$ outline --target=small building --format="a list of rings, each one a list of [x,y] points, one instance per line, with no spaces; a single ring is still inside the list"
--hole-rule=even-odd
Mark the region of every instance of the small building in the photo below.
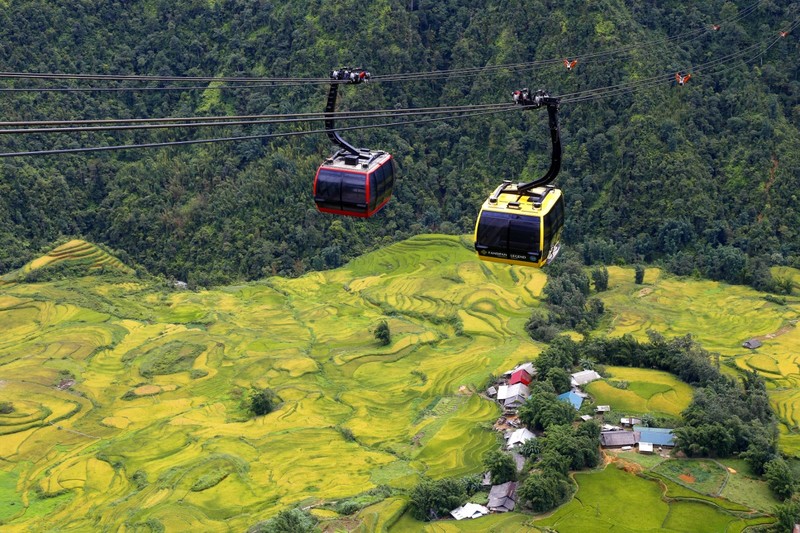
[[[487,387],[486,394],[491,397],[495,397],[497,395],[498,389],[493,386]]]
[[[531,431],[526,428],[521,428],[512,432],[508,435],[507,444],[508,449],[512,449],[515,447],[520,446],[529,440],[534,439],[535,435]]]
[[[653,443],[640,441],[639,444],[639,453],[646,454],[653,454],[654,450]]]
[[[449,513],[457,520],[470,519],[478,518],[487,514],[489,514],[489,509],[478,504],[472,503],[467,503],[453,510]]]
[[[512,385],[502,385],[498,388],[497,397],[498,402],[517,396],[521,396],[527,399],[530,394],[530,391],[527,385],[520,383]]]
[[[582,397],[572,391],[567,392],[557,396],[557,399],[563,401],[567,401],[573,405],[576,410],[580,409],[583,401]]]
[[[519,365],[512,370],[511,373],[515,372],[519,370],[523,370],[533,377],[537,375],[537,371],[531,362],[527,362]]]
[[[511,481],[503,484],[493,486],[490,490],[487,507],[494,512],[504,512],[513,511],[515,507],[517,482]]]
[[[586,370],[578,372],[571,374],[571,387],[579,387],[596,380],[603,379],[596,371],[592,370]]]
[[[628,427],[636,425],[640,425],[642,421],[640,418],[630,417],[622,417],[620,420],[620,424],[624,426]]]
[[[622,431],[623,429],[619,426],[614,425],[610,424],[603,424],[601,427],[601,431]]]
[[[600,437],[600,442],[602,447],[615,447],[632,446],[636,444],[640,441],[640,433],[636,431],[602,431]]]
[[[525,385],[529,385],[531,383],[532,379],[531,375],[527,371],[523,369],[519,369],[512,373],[509,380],[509,385],[513,385],[519,383],[521,383]]]
[[[582,420],[585,422],[587,422],[593,420],[593,416],[589,415],[581,415],[580,418]]]
[[[635,432],[640,432],[641,436],[641,441],[647,442],[657,446],[671,447],[675,446],[673,431],[672,429],[664,428],[651,428],[637,425],[633,427]]]
[[[503,406],[506,412],[509,413],[513,412],[525,403],[527,399],[527,396],[517,395],[506,399],[503,402]]]
[[[762,346],[762,342],[760,340],[756,339],[751,339],[746,341],[741,345],[744,347],[750,349],[756,349]]]
[[[603,413],[610,412],[611,410],[611,406],[609,405],[598,405],[596,408],[596,412],[599,413]]]

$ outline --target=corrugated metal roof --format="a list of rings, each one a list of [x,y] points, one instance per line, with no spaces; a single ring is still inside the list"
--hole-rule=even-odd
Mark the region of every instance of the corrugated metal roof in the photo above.
[[[660,446],[675,446],[674,439],[673,430],[668,428],[649,428],[649,427],[634,425],[633,430],[641,433],[641,441],[648,442]]]

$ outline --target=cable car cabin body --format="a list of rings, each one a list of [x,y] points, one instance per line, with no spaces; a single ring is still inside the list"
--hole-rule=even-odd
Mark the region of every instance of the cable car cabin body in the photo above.
[[[526,266],[541,267],[553,261],[560,250],[559,240],[564,221],[564,204],[562,192],[553,186],[537,187],[525,192],[519,192],[507,183],[497,189],[493,195],[484,202],[476,223],[474,236],[476,252],[481,260]]]
[[[391,155],[382,151],[359,150],[358,155],[340,151],[324,162],[317,171],[314,182],[314,200],[319,211],[327,213],[365,218],[370,217],[382,209],[388,202],[391,197],[395,173],[394,161]]]

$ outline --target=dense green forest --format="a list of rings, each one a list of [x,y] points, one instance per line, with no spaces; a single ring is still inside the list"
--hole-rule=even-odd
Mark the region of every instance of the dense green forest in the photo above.
[[[364,66],[376,75],[509,64],[601,53],[627,47],[627,52],[585,58],[570,72],[559,64],[527,70],[493,70],[436,81],[372,83],[343,90],[339,109],[362,110],[508,102],[512,90],[530,86],[563,95],[681,71],[727,56],[721,67],[696,73],[685,87],[674,83],[561,106],[564,164],[557,182],[565,191],[568,212],[564,237],[590,263],[660,261],[679,274],[699,273],[732,282],[756,282],[766,264],[800,264],[798,181],[800,174],[800,49],[797,29],[765,51],[763,46],[728,57],[757,43],[770,43],[800,15],[796,3],[764,0],[750,11],[751,2],[552,1],[306,0],[279,3],[262,0],[110,1],[0,0],[0,71],[199,76],[326,77],[330,69],[343,65]],[[147,269],[199,285],[333,267],[369,249],[421,232],[465,233],[471,231],[480,203],[502,178],[523,179],[539,175],[550,161],[545,114],[527,110],[445,122],[347,132],[352,143],[392,151],[402,172],[392,203],[373,220],[351,220],[317,213],[310,195],[315,168],[332,148],[322,135],[91,154],[0,159],[0,273],[17,267],[63,236],[83,236],[121,251]],[[168,91],[23,92],[4,89],[92,86],[74,81],[1,79],[0,116],[2,121],[258,114],[322,111],[326,85]],[[161,131],[1,136],[0,152],[256,134],[306,128],[294,125]],[[691,33],[686,39],[664,39],[724,21],[720,30]],[[141,83],[93,83],[109,87],[135,87]]]

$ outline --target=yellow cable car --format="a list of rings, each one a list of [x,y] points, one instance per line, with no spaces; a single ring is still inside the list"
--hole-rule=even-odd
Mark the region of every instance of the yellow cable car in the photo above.
[[[552,147],[551,166],[543,177],[528,183],[513,184],[508,180],[504,181],[483,204],[475,225],[474,246],[481,260],[527,266],[542,267],[555,259],[560,249],[559,241],[564,222],[564,203],[562,191],[549,184],[559,173],[561,160],[561,146],[557,115],[559,100],[542,91],[531,93],[526,89],[512,93],[517,104],[538,108],[546,105],[548,109]]]
[[[564,220],[564,203],[562,191],[551,185],[540,187],[524,192],[517,191],[515,186],[505,182],[483,203],[475,228],[475,247],[480,259],[488,261],[528,266],[541,267],[551,262],[557,255],[560,249],[559,240]]]

